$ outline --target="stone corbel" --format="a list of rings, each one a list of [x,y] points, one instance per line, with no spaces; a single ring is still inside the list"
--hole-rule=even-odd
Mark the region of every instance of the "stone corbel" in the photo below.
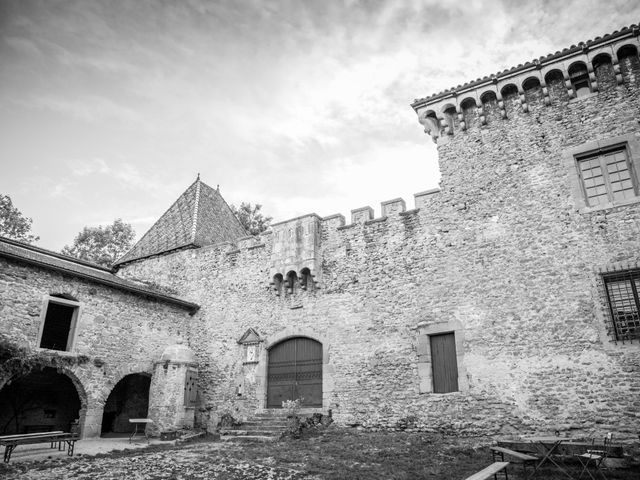
[[[500,91],[497,87],[497,78],[493,77],[493,82],[496,86],[496,97],[498,102],[498,106],[500,110],[502,118],[506,120],[507,116],[502,95]]]
[[[467,127],[464,118],[460,105],[456,105],[456,110],[458,117],[460,127],[462,131],[466,131]]]
[[[527,113],[528,111],[529,113],[529,108],[526,102],[524,91],[521,85],[517,86],[519,97],[520,103],[522,107],[523,112]]]
[[[481,125],[485,125],[487,124],[486,117],[484,110],[484,108],[482,102],[479,102],[479,104],[477,108],[477,110],[481,124]]]
[[[438,124],[438,119],[430,116],[424,112],[419,115],[418,119],[420,124],[424,125],[424,132],[430,135],[435,144],[437,140],[440,135],[440,127]]]
[[[598,84],[593,67],[593,65],[591,61],[590,60],[587,64],[588,73],[592,92],[597,92],[598,90]]]
[[[570,98],[574,98],[576,97],[576,93],[575,92],[568,73],[567,71],[562,71],[565,85],[565,87]]]
[[[438,122],[441,127],[441,130],[442,134],[447,135],[452,135],[453,133],[444,116],[437,118]]]
[[[617,55],[615,51],[613,51],[612,54],[612,60],[613,68],[616,79],[617,85],[622,85],[623,81],[619,61]]]

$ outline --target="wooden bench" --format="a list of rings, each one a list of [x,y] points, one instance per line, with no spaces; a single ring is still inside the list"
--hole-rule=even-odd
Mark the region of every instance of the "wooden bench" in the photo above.
[[[518,459],[522,463],[523,467],[524,479],[528,478],[527,472],[527,468],[526,468],[528,464],[533,464],[534,471],[535,473],[535,465],[539,458],[535,456],[513,450],[507,448],[496,446],[489,447],[492,452],[492,456],[494,461],[504,461],[504,456],[507,455],[514,458]]]
[[[493,476],[497,480],[497,473],[502,471],[506,469],[510,462],[494,462],[493,464],[465,479],[466,480],[486,480]]]
[[[54,448],[57,443],[58,450],[62,450],[64,445],[67,444],[67,455],[72,456],[74,452],[75,444],[78,438],[78,434],[60,431],[54,431],[52,432],[43,432],[37,433],[0,436],[0,446],[5,446],[4,458],[4,462],[8,463],[15,448],[19,445],[46,443],[50,443],[50,448]]]

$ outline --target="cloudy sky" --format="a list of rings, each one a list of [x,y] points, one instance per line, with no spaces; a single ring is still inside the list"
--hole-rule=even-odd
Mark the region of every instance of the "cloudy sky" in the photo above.
[[[83,226],[107,224],[119,217],[134,225],[139,237],[200,174],[207,185],[219,186],[228,203],[257,202],[277,221],[313,212],[326,216],[371,204],[379,216],[381,201],[402,196],[413,209],[413,194],[437,186],[439,178],[435,146],[423,132],[409,104],[416,99],[640,21],[640,3],[635,0],[494,1],[236,0],[104,0],[0,0],[0,192],[11,196],[16,206],[33,220],[33,231],[42,237],[38,245],[55,250],[70,242]]]

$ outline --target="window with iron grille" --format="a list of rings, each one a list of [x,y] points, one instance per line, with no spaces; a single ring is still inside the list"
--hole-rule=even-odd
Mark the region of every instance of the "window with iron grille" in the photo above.
[[[606,274],[603,277],[613,331],[616,340],[627,340],[640,339],[640,300],[639,296],[640,286],[640,269],[629,270]]]
[[[636,184],[629,160],[628,151],[624,145],[604,150],[599,150],[583,156],[576,157],[580,177],[584,194],[588,206],[595,206],[607,204],[611,204],[638,196],[638,188]]]

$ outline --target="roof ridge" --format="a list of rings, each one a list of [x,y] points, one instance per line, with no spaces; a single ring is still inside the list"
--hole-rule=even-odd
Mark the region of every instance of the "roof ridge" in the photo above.
[[[191,231],[191,242],[195,244],[195,240],[197,231],[198,216],[201,192],[201,183],[199,173],[196,182],[196,188],[194,208],[193,215],[193,221]]]
[[[561,50],[534,59],[491,74],[441,91],[413,101],[411,106],[415,108],[421,103],[433,100],[466,88],[470,88],[483,82],[489,81],[503,75],[516,72],[520,69],[538,65],[542,62],[553,60],[561,57],[589,47],[595,44],[611,40],[629,33],[638,34],[640,22],[637,24],[632,24],[608,34],[584,41],[580,42],[576,45],[572,45]]]

